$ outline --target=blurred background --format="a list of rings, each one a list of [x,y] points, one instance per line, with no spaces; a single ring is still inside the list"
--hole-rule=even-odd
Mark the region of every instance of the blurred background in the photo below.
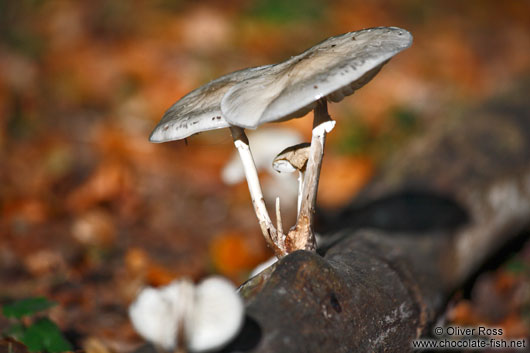
[[[338,128],[329,136],[318,199],[321,208],[335,209],[349,201],[393,152],[436,120],[455,114],[505,91],[530,73],[530,7],[528,1],[477,1],[395,0],[385,1],[263,0],[183,1],[157,0],[71,1],[18,0],[0,2],[0,302],[41,294],[60,303],[49,313],[76,346],[91,352],[129,352],[141,342],[128,323],[127,306],[143,285],[162,285],[185,275],[196,280],[213,273],[225,275],[240,285],[253,267],[271,256],[260,234],[245,183],[223,179],[223,170],[235,152],[227,129],[209,132],[181,141],[156,145],[148,142],[150,132],[170,105],[194,88],[233,70],[283,61],[330,36],[374,26],[400,26],[414,34],[414,46],[393,58],[373,81],[352,96],[330,107],[330,115],[338,121]],[[530,321],[530,249],[528,245],[506,263],[483,278],[475,296],[456,299],[448,316],[456,324],[473,325],[482,322],[507,328],[509,335],[527,334]],[[312,128],[309,117],[274,126],[307,142]],[[482,307],[511,302],[501,314],[490,317]],[[274,178],[265,169],[261,177],[274,186]],[[289,200],[284,200],[286,215],[289,211]]]

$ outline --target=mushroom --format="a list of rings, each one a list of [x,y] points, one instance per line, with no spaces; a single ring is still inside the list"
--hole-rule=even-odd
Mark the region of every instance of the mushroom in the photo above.
[[[395,27],[379,27],[348,33],[327,39],[302,53],[274,66],[269,67],[258,75],[236,84],[228,90],[221,101],[221,110],[227,122],[248,128],[254,128],[266,122],[282,121],[303,116],[310,110],[314,110],[314,118],[311,145],[303,185],[301,206],[296,225],[281,239],[284,243],[279,246],[289,252],[299,249],[314,250],[316,246],[312,228],[315,203],[326,135],[333,129],[335,122],[331,120],[327,110],[327,101],[338,102],[369,82],[392,57],[412,44],[412,36],[408,31]]]
[[[147,340],[167,350],[173,349],[177,347],[195,352],[208,351],[222,347],[238,333],[243,322],[244,310],[242,301],[233,285],[227,280],[221,277],[209,277],[196,286],[186,279],[173,282],[167,286],[158,289],[150,288],[143,289],[129,308],[129,314],[133,325],[137,332]]]
[[[299,171],[298,184],[297,213],[298,215],[300,212],[301,203],[303,190],[304,174],[309,156],[310,148],[310,143],[301,143],[296,145],[286,148],[275,157],[272,164],[274,170],[279,173]]]
[[[413,38],[408,31],[394,27],[380,27],[348,33],[327,39],[302,53],[279,64],[242,70],[224,76],[190,93],[174,104],[166,113],[151,135],[150,141],[159,142],[180,139],[205,130],[229,127],[243,165],[256,215],[265,238],[277,256],[281,257],[298,249],[315,250],[315,240],[312,230],[313,216],[321,164],[326,135],[334,128],[335,123],[328,114],[327,101],[338,102],[371,80],[391,57],[410,46]],[[314,119],[311,143],[301,195],[302,199],[296,225],[285,235],[281,229],[279,198],[276,203],[277,229],[272,223],[267,211],[244,127],[254,129],[263,123],[287,120],[305,115],[309,110],[314,110]]]
[[[191,351],[198,352],[207,351],[220,348],[237,334],[242,326],[244,315],[244,307],[241,297],[237,294],[236,289],[232,283],[221,277],[211,277],[202,282],[196,287],[195,294],[195,303],[190,320],[186,322],[186,331],[191,333],[187,338],[188,347]]]
[[[163,289],[146,288],[141,291],[129,308],[129,316],[136,331],[145,339],[167,350],[174,348],[177,339],[176,335],[179,321],[174,317],[178,317],[178,310],[173,303],[178,300],[180,292],[179,286],[173,283]]]

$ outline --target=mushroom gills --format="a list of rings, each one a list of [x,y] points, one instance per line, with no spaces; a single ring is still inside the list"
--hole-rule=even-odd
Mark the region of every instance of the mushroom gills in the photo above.
[[[388,61],[388,60],[380,65],[369,71],[360,78],[350,84],[346,85],[335,91],[327,95],[326,97],[328,101],[336,103],[339,102],[347,96],[351,95],[358,89],[362,87],[372,80],[375,76]]]

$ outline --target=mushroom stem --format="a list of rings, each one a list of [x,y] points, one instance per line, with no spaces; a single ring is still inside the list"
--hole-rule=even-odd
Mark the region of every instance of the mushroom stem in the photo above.
[[[300,169],[298,176],[298,187],[297,206],[297,217],[300,213],[302,198],[303,188],[304,182],[305,172],[301,170]]]
[[[276,199],[276,214],[277,228],[277,232],[281,234],[283,234],[283,226],[281,216],[280,203],[280,199],[278,196]]]
[[[185,278],[181,282],[179,290],[179,299],[177,307],[177,316],[179,319],[178,329],[176,333],[177,337],[177,345],[175,351],[177,353],[187,353],[189,329],[187,326],[192,319],[195,303],[194,296],[195,298],[195,286],[189,279]]]
[[[281,257],[287,254],[283,245],[282,233],[276,230],[271,220],[266,207],[261,189],[257,171],[255,165],[250,149],[248,139],[243,129],[232,125],[230,129],[235,145],[239,153],[242,162],[254,209],[259,222],[260,227],[267,243],[272,249],[277,257]]]
[[[324,98],[317,102],[317,106],[314,110],[314,120],[310,150],[302,188],[300,210],[298,216],[296,225],[289,231],[286,241],[286,246],[288,253],[300,249],[315,251],[316,249],[316,243],[313,231],[313,223],[320,172],[321,167],[326,136],[334,127],[335,123],[328,114],[327,105],[327,100]]]

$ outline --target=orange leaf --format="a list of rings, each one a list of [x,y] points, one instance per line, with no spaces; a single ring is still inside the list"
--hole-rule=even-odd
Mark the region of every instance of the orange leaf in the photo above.
[[[221,274],[234,279],[243,272],[248,271],[259,263],[262,259],[262,255],[259,250],[252,246],[250,241],[247,236],[236,231],[229,231],[220,234],[213,240],[210,246],[210,252],[214,266],[218,269]]]
[[[319,186],[318,199],[319,204],[328,207],[336,207],[350,200],[371,177],[373,173],[373,165],[370,159],[364,158],[342,157],[333,156],[329,155],[324,158],[323,163],[320,182]]]

